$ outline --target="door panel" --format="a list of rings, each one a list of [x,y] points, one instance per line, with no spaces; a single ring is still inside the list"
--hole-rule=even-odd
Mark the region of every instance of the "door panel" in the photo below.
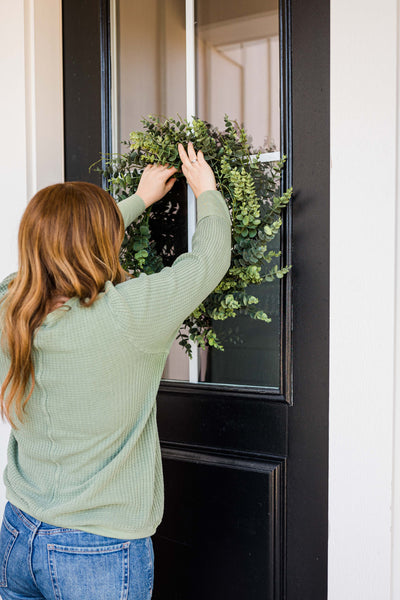
[[[155,537],[154,544],[156,557],[171,557],[168,561],[159,558],[158,577],[154,593],[155,600],[167,597],[172,600],[196,600],[239,597],[247,600],[272,599],[280,598],[282,570],[281,549],[279,541],[282,537],[282,518],[284,479],[284,465],[278,461],[265,461],[213,454],[163,448],[166,500],[164,520]]]
[[[158,413],[158,420],[160,439],[168,445],[175,444],[179,447],[185,445],[194,447],[217,448],[227,451],[235,451],[265,456],[287,456],[287,421],[289,408],[286,404],[246,396],[236,397],[230,391],[209,389],[205,390],[194,389],[191,393],[183,393],[182,386],[171,384],[159,390]]]

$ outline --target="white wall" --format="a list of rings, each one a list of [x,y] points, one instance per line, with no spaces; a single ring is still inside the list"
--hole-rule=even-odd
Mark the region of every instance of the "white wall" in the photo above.
[[[398,26],[399,12],[397,0],[337,0],[331,4],[331,263],[330,389],[329,546],[329,600],[396,600],[400,599],[399,560],[399,510],[400,422],[393,428],[395,406],[397,402],[397,422],[399,408],[398,373],[393,362],[395,343],[400,342],[400,330],[395,336],[396,312],[395,282],[399,283],[397,240],[400,232],[396,219],[398,196],[399,152],[398,121]],[[392,500],[392,478],[398,487]]]
[[[26,201],[26,167],[25,88],[24,65],[24,12],[22,0],[10,0],[0,3],[0,65],[1,81],[10,83],[7,87],[3,86],[3,92],[0,96],[0,128],[2,139],[0,146],[0,179],[2,183],[2,190],[0,202],[0,278],[17,269],[17,248],[16,243],[18,222]],[[8,426],[0,422],[0,469],[2,473],[6,463],[6,453],[8,433]],[[1,486],[0,499],[0,510],[2,511],[5,502],[4,491]]]
[[[396,282],[395,299],[395,322],[394,385],[394,391],[393,432],[394,436],[393,445],[393,472],[392,495],[392,549],[391,572],[391,587],[392,593],[391,600],[400,599],[400,471],[400,23],[400,0],[397,1],[397,21],[398,25],[397,32],[397,125],[396,130],[397,144],[396,160],[397,164],[396,181],[396,220],[395,224],[396,232],[395,278]]]
[[[17,269],[17,237],[19,221],[28,200],[40,188],[63,179],[62,67],[61,44],[61,2],[57,0],[1,0],[0,5],[0,79],[3,83],[0,98],[0,129],[1,133],[0,156],[0,177],[1,185],[0,208],[0,280]],[[0,473],[4,470],[9,427],[0,421]],[[0,487],[0,511],[5,504],[5,491],[1,480]]]

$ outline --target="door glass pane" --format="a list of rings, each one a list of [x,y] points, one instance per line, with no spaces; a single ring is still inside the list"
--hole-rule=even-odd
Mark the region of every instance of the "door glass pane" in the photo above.
[[[279,92],[279,0],[201,0],[195,2],[196,116],[222,128],[225,114],[243,124],[251,139],[255,150],[266,152],[279,150],[280,136]],[[119,141],[129,140],[129,132],[142,129],[141,119],[150,114],[168,117],[186,116],[186,59],[185,0],[148,0],[144,3],[134,0],[116,0],[117,76],[117,104],[114,109],[118,116],[117,136]],[[226,351],[199,349],[195,380],[201,382],[278,388],[280,377],[280,282],[259,285],[248,291],[259,298],[259,307],[273,319],[270,324],[243,316],[212,323]],[[187,250],[187,198],[185,186],[176,184],[172,192],[153,209],[155,214],[151,227],[154,239],[163,255],[164,264],[169,265],[177,255]],[[176,340],[172,347],[163,375],[163,379],[189,381],[189,359]],[[275,239],[275,248],[279,249],[280,239]],[[121,145],[121,152],[127,152],[127,146]]]
[[[119,141],[129,140],[130,132],[142,129],[141,119],[150,114],[169,117],[186,116],[186,53],[185,0],[147,0],[143,3],[138,0],[116,0],[117,79],[117,105],[114,109],[117,116],[118,130],[117,137]],[[175,184],[173,191],[153,207],[154,216],[150,224],[153,238],[156,242],[158,250],[162,255],[164,266],[170,266],[177,255],[187,251],[187,187],[181,180]],[[177,380],[188,380],[189,376],[188,359],[178,342],[173,343],[163,376]],[[127,152],[128,146],[121,144],[121,152]]]
[[[197,41],[197,112],[199,117],[219,127],[223,127],[225,114],[243,124],[252,141],[255,150],[266,152],[279,150],[280,136],[279,82],[279,0],[218,0],[201,0],[196,3]],[[200,352],[200,380],[205,382],[256,386],[279,387],[280,371],[280,290],[279,281],[251,287],[251,293],[259,298],[259,308],[267,313],[272,319],[271,324],[241,316],[223,321],[213,321],[213,326],[225,349],[223,353],[212,348]],[[275,238],[275,248],[279,250],[280,240]]]

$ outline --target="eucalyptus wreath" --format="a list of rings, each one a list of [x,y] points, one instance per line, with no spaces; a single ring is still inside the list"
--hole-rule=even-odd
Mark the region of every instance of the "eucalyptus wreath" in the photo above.
[[[202,150],[215,175],[218,189],[225,198],[230,212],[232,225],[232,256],[230,268],[216,288],[185,320],[177,336],[179,343],[192,358],[190,339],[204,349],[208,345],[220,350],[224,349],[213,328],[213,320],[224,320],[242,314],[267,323],[271,321],[270,317],[257,307],[259,299],[247,291],[250,284],[260,284],[283,278],[291,266],[280,266],[281,252],[270,248],[282,225],[282,213],[291,198],[292,189],[288,189],[283,195],[279,194],[281,174],[286,156],[274,163],[259,161],[260,151],[255,151],[243,127],[225,115],[223,130],[197,118],[190,121],[179,117],[166,119],[150,115],[142,120],[143,130],[130,133],[130,142],[123,142],[128,148],[126,153],[110,155],[98,167],[108,182],[108,189],[116,200],[120,201],[133,194],[137,188],[144,167],[151,162],[181,168],[177,146],[180,141],[185,146],[192,140],[196,151]],[[138,219],[127,228],[121,249],[121,265],[134,276],[159,272],[165,266],[171,265],[176,256],[187,249],[182,244],[186,220],[185,181],[182,173],[177,173],[178,180],[172,191],[145,211]]]

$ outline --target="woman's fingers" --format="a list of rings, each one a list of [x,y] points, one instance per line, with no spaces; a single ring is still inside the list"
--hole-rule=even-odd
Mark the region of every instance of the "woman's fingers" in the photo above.
[[[169,167],[169,165],[162,165],[155,163],[154,164],[148,165],[145,170],[149,168],[147,167],[150,167],[153,172],[152,177],[156,175],[158,175],[162,180],[166,180],[170,178],[171,176],[177,172],[178,172],[178,169],[174,167]]]
[[[170,191],[175,183],[176,182],[176,178],[172,178],[168,180],[166,184],[166,193]]]
[[[178,144],[178,150],[182,165],[181,169],[194,193],[197,198],[204,191],[216,189],[216,183],[213,171],[205,159],[202,151],[198,151],[197,155],[193,145],[190,141],[187,147],[187,152],[181,143]],[[154,163],[147,166],[144,170],[138,186],[137,193],[144,201],[147,207],[163,197],[167,192],[171,190],[176,180],[174,176],[179,170],[175,167]]]
[[[197,157],[192,142],[189,142],[188,145],[188,155],[189,159],[192,164],[197,161]]]
[[[174,174],[178,172],[178,171],[179,170],[174,167],[170,167],[163,170],[160,172],[160,176],[161,180],[165,185],[167,183]]]
[[[190,167],[190,160],[182,144],[180,142],[178,145],[178,149],[179,155],[183,165],[187,167]]]
[[[174,167],[169,167],[166,169],[166,173],[168,178],[172,175],[178,172],[178,169]]]
[[[174,185],[173,176],[178,170],[174,167],[170,167],[167,165],[154,164],[147,165],[142,174],[136,193],[141,197],[147,207],[162,198],[172,187]]]
[[[176,179],[171,177],[178,172],[178,169],[174,167],[170,167],[167,165],[157,165],[158,176],[159,176],[161,181],[165,186],[166,191],[169,191],[172,187],[176,180]]]
[[[207,164],[204,158],[204,155],[202,151],[200,150],[199,149],[197,156],[199,163],[203,165],[203,164]]]
[[[180,155],[182,162],[182,171],[186,178],[187,182],[190,186],[195,194],[196,198],[204,191],[216,189],[216,182],[213,172],[211,168],[204,158],[203,152],[199,151],[197,155],[192,144],[188,143],[188,153],[187,155],[183,148],[180,148]]]

